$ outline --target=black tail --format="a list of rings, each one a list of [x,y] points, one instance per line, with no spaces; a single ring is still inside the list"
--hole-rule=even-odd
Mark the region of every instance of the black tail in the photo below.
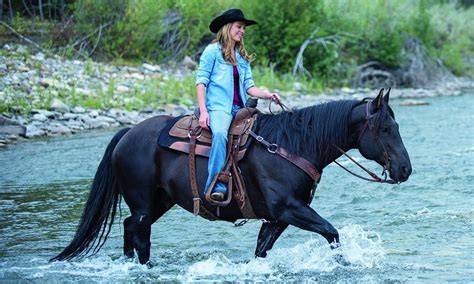
[[[49,261],[62,260],[67,260],[79,256],[84,256],[88,254],[92,251],[92,254],[97,253],[104,244],[110,232],[116,212],[117,204],[119,200],[119,194],[118,189],[115,184],[115,177],[112,170],[111,159],[113,151],[117,144],[123,136],[131,128],[125,128],[116,133],[107,147],[96,173],[94,179],[83,213],[74,238],[68,246],[59,254]]]

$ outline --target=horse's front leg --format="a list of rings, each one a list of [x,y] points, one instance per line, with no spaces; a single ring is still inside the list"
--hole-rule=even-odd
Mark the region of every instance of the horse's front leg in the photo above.
[[[268,250],[272,249],[273,245],[282,233],[288,226],[288,224],[277,221],[273,221],[271,222],[264,222],[262,225],[258,236],[257,245],[255,252],[255,257],[266,257]]]
[[[323,236],[330,244],[332,249],[340,246],[339,239],[339,233],[328,221],[323,218],[307,204],[300,200],[290,197],[286,197],[286,199],[279,202],[272,202],[273,206],[270,210],[273,216],[278,220],[284,223],[290,224],[305,230],[315,232]]]

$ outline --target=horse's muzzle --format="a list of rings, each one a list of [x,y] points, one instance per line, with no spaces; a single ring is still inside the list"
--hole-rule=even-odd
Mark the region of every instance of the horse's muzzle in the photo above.
[[[392,166],[390,169],[390,178],[397,182],[404,182],[408,179],[412,172],[412,168],[410,163],[405,163],[398,166]]]

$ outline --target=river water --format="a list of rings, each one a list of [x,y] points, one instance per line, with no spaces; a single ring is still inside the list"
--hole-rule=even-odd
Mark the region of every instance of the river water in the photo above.
[[[398,101],[392,102],[404,141],[412,161],[413,173],[408,181],[400,185],[378,185],[359,180],[332,165],[327,168],[312,204],[314,209],[340,230],[343,256],[352,264],[343,267],[334,261],[333,253],[321,236],[292,227],[286,230],[265,259],[254,259],[254,250],[261,221],[252,221],[240,228],[225,222],[211,222],[197,218],[177,207],[173,208],[152,227],[152,244],[151,259],[155,266],[150,269],[122,257],[122,221],[128,214],[128,208],[122,203],[122,216],[117,218],[107,243],[96,256],[74,261],[49,263],[48,259],[58,253],[72,238],[88,193],[91,180],[113,132],[90,132],[67,137],[57,137],[18,143],[0,151],[0,281],[62,282],[66,281],[105,282],[154,281],[170,282],[215,281],[370,282],[474,282],[474,201],[473,192],[474,170],[474,96],[471,92],[462,96],[425,99],[430,105],[412,107],[400,106]],[[379,167],[373,163],[367,162],[370,168],[379,172]]]

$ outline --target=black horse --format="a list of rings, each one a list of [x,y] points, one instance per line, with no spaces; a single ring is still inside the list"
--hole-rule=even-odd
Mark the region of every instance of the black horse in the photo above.
[[[158,146],[156,142],[161,131],[173,117],[167,116],[158,116],[144,121],[130,129],[123,129],[116,134],[108,146],[96,173],[88,199],[74,238],[68,246],[52,260],[64,260],[97,252],[104,244],[110,231],[121,194],[132,214],[124,220],[124,255],[133,258],[136,250],[140,264],[149,264],[151,225],[176,204],[193,213],[193,198],[189,182],[188,155]],[[258,116],[254,131],[268,140],[311,162],[320,172],[342,154],[337,147],[343,150],[358,149],[365,158],[372,160],[387,168],[391,178],[396,182],[406,181],[412,172],[410,160],[399,133],[392,109],[388,106],[389,94],[383,95],[383,88],[374,100],[349,100],[326,103],[276,115],[262,114]],[[263,223],[259,233],[255,256],[264,257],[284,230],[290,225],[321,234],[334,248],[339,246],[339,235],[337,230],[309,206],[314,182],[305,172],[286,160],[268,151],[262,144],[252,143],[245,156],[239,163],[246,185],[251,203],[257,218],[268,220]],[[220,219],[232,222],[243,217],[236,203],[232,201],[228,206],[220,209]],[[198,185],[204,186],[207,176],[207,158],[197,157],[196,165]],[[215,207],[208,204],[200,193],[207,210],[215,212]]]

